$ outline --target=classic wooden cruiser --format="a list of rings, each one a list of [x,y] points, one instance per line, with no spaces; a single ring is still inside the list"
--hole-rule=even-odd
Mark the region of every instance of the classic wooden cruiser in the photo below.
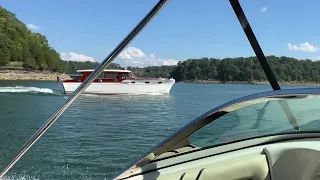
[[[170,93],[171,88],[175,82],[175,80],[171,78],[170,79],[164,78],[138,78],[129,70],[105,69],[101,75],[93,81],[89,87],[85,90],[83,94],[101,94],[105,95],[122,94],[166,94]],[[95,70],[78,70],[77,72],[82,74],[82,76],[77,77],[71,80],[66,80],[62,82],[66,94],[70,94],[76,90],[85,79]]]

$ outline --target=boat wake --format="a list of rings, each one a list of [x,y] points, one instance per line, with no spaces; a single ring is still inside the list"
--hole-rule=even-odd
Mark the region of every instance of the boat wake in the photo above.
[[[47,88],[29,87],[19,86],[15,86],[13,87],[0,87],[0,93],[25,93],[42,94],[58,95],[62,95],[60,94],[55,92],[51,89]]]

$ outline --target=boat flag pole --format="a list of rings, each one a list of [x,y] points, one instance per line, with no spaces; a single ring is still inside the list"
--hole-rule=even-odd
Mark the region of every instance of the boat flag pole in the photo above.
[[[42,126],[21,148],[14,158],[5,166],[0,173],[0,180],[8,171],[27,151],[50,127],[68,108],[78,97],[103,71],[121,52],[146,26],[161,10],[170,0],[160,0],[148,13],[134,28],[120,43],[103,61],[90,75],[72,94],[68,99],[65,104],[60,107]]]
[[[258,60],[262,67],[265,74],[273,89],[274,90],[281,90],[275,75],[274,74],[258,42],[250,25],[245,15],[239,2],[239,0],[229,0],[230,3],[242,27],[256,55]],[[290,123],[296,131],[299,131],[300,129],[297,122],[286,100],[280,102],[280,105]]]

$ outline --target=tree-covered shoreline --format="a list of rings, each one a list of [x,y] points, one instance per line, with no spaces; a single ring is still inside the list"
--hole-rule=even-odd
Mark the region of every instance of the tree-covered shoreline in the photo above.
[[[49,45],[47,38],[39,33],[30,31],[25,24],[18,19],[13,13],[0,6],[0,70],[19,70],[30,71],[41,74],[41,73],[54,72],[60,73],[75,74],[78,69],[95,69],[99,64],[98,62],[84,62],[64,61],[60,58],[60,54],[55,49]],[[189,59],[184,61],[180,61],[176,66],[154,66],[141,68],[137,67],[126,67],[139,77],[155,78],[172,76],[178,82],[218,83],[249,83],[254,84],[267,82],[266,77],[256,57],[238,57],[236,58],[227,58],[221,59],[211,58]],[[308,60],[299,60],[294,58],[282,56],[281,57],[271,56],[266,57],[279,82],[310,83],[320,83],[320,62]],[[113,63],[107,68],[118,69],[123,69],[119,64]]]
[[[178,64],[171,73],[171,76],[175,78],[178,81],[212,80],[223,82],[241,81],[250,82],[265,82],[267,79],[256,57],[241,57],[237,58],[233,58],[217,59],[211,58],[191,59],[177,63]],[[314,82],[319,83],[320,79],[320,61],[300,60],[294,58],[282,56],[281,57],[271,56],[266,56],[267,59],[272,69],[276,76],[278,81],[283,82]]]
[[[256,57],[240,57],[236,58],[228,58],[220,59],[212,58],[190,59],[183,61],[181,61],[175,66],[148,67],[144,68],[131,68],[132,71],[147,77],[164,77],[168,74],[179,82],[209,83],[230,84],[238,84],[242,83],[249,84],[267,84],[268,81]],[[320,61],[312,61],[308,59],[304,60],[299,60],[294,58],[282,56],[281,57],[271,56],[266,56],[267,59],[278,81],[283,84],[320,84]]]
[[[4,66],[11,62],[20,62],[24,69],[37,70],[44,70],[64,72],[65,68],[63,61],[60,58],[60,54],[53,49],[49,44],[47,38],[39,33],[34,32],[30,31],[24,23],[17,19],[15,14],[12,13],[4,8],[0,6],[0,66]]]
[[[32,72],[44,71],[66,73],[74,73],[78,69],[90,69],[95,67],[100,63],[94,62],[82,62],[64,61],[60,58],[60,54],[52,47],[50,46],[48,41],[46,37],[40,33],[34,32],[28,29],[26,25],[17,18],[15,14],[0,6],[0,70],[12,70],[16,69],[19,70],[34,71]],[[120,66],[116,64],[111,64],[109,68],[119,68]]]

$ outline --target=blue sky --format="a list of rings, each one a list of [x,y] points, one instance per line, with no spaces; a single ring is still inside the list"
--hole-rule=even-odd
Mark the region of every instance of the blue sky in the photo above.
[[[171,0],[163,10],[131,44],[129,49],[122,53],[116,61],[122,65],[135,65],[139,66],[173,64],[180,60],[191,58],[212,57],[220,58],[255,55],[250,46],[230,5],[228,0]],[[143,17],[157,1],[153,0],[67,0],[44,1],[40,0],[0,0],[0,4],[14,13],[26,24],[32,24],[29,28],[46,35],[51,46],[61,53],[64,59],[75,60],[94,60],[101,62],[126,35]],[[320,31],[319,14],[320,0],[301,1],[283,0],[240,0],[242,5],[254,31],[266,55],[273,54],[279,56],[283,55],[292,57],[317,59],[320,55]]]

